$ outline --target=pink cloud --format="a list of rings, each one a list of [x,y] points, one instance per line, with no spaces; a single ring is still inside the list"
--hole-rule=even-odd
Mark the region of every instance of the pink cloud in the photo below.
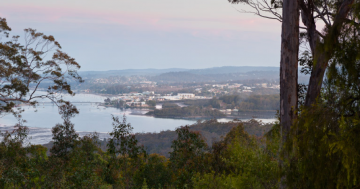
[[[261,18],[241,19],[239,14],[239,19],[233,18],[204,18],[192,16],[186,16],[182,17],[157,14],[147,12],[145,13],[123,12],[112,12],[98,11],[96,12],[84,9],[79,9],[59,7],[24,6],[4,6],[0,8],[1,16],[6,17],[23,22],[26,21],[51,24],[75,23],[76,24],[89,23],[94,25],[105,24],[126,26],[132,29],[139,30],[172,31],[182,31],[190,33],[191,35],[199,37],[204,36],[211,36],[228,38],[230,39],[236,36],[236,31],[265,31],[269,30],[273,32],[281,25],[275,21],[273,21]]]

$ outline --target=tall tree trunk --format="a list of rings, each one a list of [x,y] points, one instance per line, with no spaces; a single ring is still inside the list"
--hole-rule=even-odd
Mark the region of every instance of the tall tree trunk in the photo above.
[[[283,136],[283,141],[285,141],[291,125],[295,117],[296,119],[296,110],[298,102],[297,88],[298,84],[298,63],[299,41],[299,6],[297,0],[283,0],[283,14],[281,48],[280,75],[280,113],[281,125]]]
[[[296,115],[296,110],[298,103],[297,86],[298,88],[298,63],[299,41],[299,5],[297,0],[283,0],[283,20],[282,24],[281,47],[280,74],[280,121],[282,133],[282,143],[286,142],[291,126]],[[281,183],[280,188],[286,188],[285,183],[284,185],[285,177],[281,177]],[[282,168],[283,164],[281,160],[279,164]],[[284,154],[284,158],[288,158],[286,154]]]
[[[316,62],[316,63],[313,67],[310,78],[304,106],[305,105],[307,107],[311,107],[312,104],[316,103],[316,99],[320,96],[321,89],[324,76],[327,66],[328,66],[329,58],[327,58],[325,53],[321,53],[323,54],[319,54],[315,57],[314,58],[314,62]]]

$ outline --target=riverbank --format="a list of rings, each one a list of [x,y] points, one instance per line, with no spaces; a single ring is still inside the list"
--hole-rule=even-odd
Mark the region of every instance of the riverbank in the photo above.
[[[252,111],[246,112],[245,111],[241,112],[240,111],[238,115],[225,114],[224,116],[216,116],[218,117],[210,116],[157,116],[149,114],[148,115],[149,112],[155,110],[153,109],[149,109],[143,108],[145,109],[135,108],[129,108],[130,111],[131,109],[131,115],[147,116],[147,117],[160,118],[175,119],[196,120],[207,120],[216,118],[217,119],[227,119],[231,120],[236,119],[277,119],[276,116],[276,111],[263,113],[256,112]]]
[[[27,140],[24,142],[26,143],[37,144],[46,144],[52,141],[52,132],[51,128],[50,128],[29,127],[28,128],[29,130]],[[11,132],[16,129],[18,128],[13,126],[8,126],[0,124],[0,132],[3,133],[7,132]],[[107,133],[109,132],[97,132],[98,135],[100,140],[102,140],[110,137],[111,136]],[[80,131],[76,131],[77,134],[81,137],[88,135],[95,132]],[[2,139],[1,135],[0,137],[0,141]]]

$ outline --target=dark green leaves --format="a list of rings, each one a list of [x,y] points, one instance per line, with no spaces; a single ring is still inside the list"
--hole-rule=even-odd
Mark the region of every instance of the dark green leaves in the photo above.
[[[80,65],[74,59],[64,52],[60,51],[61,45],[55,40],[54,36],[48,35],[38,32],[34,29],[29,28],[25,30],[24,43],[19,42],[19,36],[14,36],[9,40],[4,42],[0,42],[0,114],[7,113],[16,113],[15,105],[21,103],[32,105],[36,105],[36,98],[47,98],[54,102],[60,107],[64,101],[54,94],[64,92],[73,95],[70,85],[71,82],[83,82],[82,78],[78,75],[77,70],[80,69]],[[6,32],[12,30],[7,26],[6,19],[0,17],[0,32]],[[46,93],[41,95],[35,92],[41,88],[48,89]]]

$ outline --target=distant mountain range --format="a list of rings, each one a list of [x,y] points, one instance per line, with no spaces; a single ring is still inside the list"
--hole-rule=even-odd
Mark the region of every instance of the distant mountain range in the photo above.
[[[279,72],[280,68],[278,67],[263,67],[245,66],[238,66],[240,67],[232,66],[225,66],[223,67],[217,67],[202,69],[196,69],[188,70],[187,72],[195,74],[217,74],[236,73],[245,73],[249,72],[266,71],[272,71]]]
[[[175,72],[188,71],[188,69],[172,68],[170,69],[131,69],[119,70],[99,71],[80,71],[79,74],[84,77],[84,76],[97,77],[102,77],[107,76],[105,77],[112,76],[123,76],[142,75],[158,75],[164,73],[171,72]]]
[[[107,78],[113,76],[123,77],[136,76],[144,76],[149,80],[163,83],[192,82],[218,82],[229,81],[262,79],[271,80],[279,80],[279,75],[280,67],[266,67],[244,66],[224,66],[222,67],[216,67],[201,69],[184,69],[180,68],[160,69],[130,69],[120,70],[98,71],[83,71],[78,73],[85,79]],[[299,72],[299,83],[307,83],[309,77],[308,75],[304,75]]]
[[[224,66],[222,67],[217,67],[201,69],[184,69],[180,68],[160,69],[130,69],[120,70],[98,71],[80,71],[79,74],[83,77],[92,77],[99,78],[97,77],[119,76],[144,75],[145,76],[154,76],[166,73],[175,72],[185,72],[195,74],[199,74],[203,75],[210,74],[216,74],[239,73],[243,73],[257,71],[274,71],[279,72],[279,67],[266,67],[244,66]]]
[[[254,71],[250,72],[235,72],[231,73],[227,72],[223,73],[201,72],[203,73],[181,72],[174,72],[164,73],[159,75],[147,77],[150,81],[154,81],[160,83],[178,83],[201,82],[223,82],[228,81],[251,80],[256,80],[260,79],[273,80],[277,80],[279,76],[279,72],[275,71]]]

